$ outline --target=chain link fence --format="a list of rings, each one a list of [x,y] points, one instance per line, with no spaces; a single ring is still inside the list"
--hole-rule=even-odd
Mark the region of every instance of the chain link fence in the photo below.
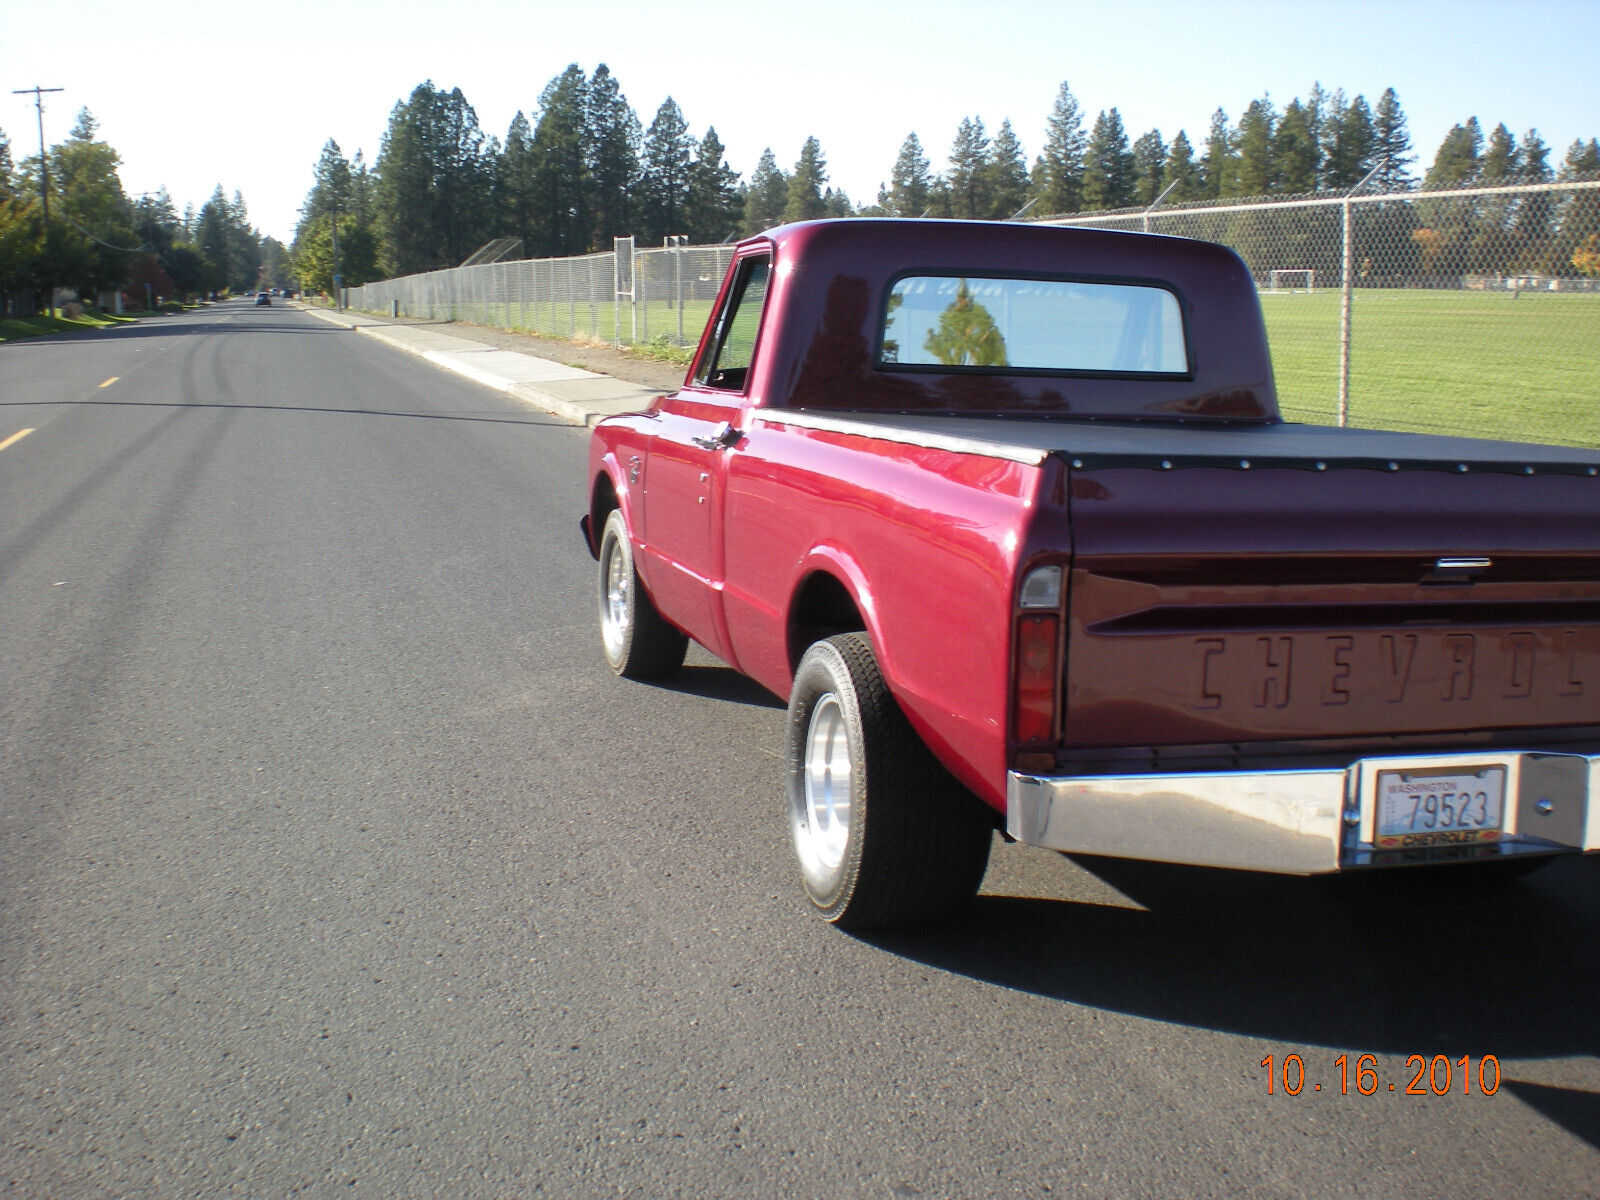
[[[1055,218],[1044,223],[1154,232],[1221,242],[1238,251],[1256,278],[1273,353],[1281,406],[1287,419],[1600,446],[1600,181],[1174,207]],[[459,268],[368,285],[345,292],[347,306],[381,314],[459,321],[615,344],[692,345],[699,337],[731,258],[732,246],[673,246],[640,250],[626,237],[610,253]]]
[[[1199,205],[1054,219],[1047,223],[1152,232],[1222,242],[1240,254],[1256,279],[1272,349],[1281,407],[1289,420],[1456,433],[1521,440],[1600,446],[1600,181],[1312,198],[1272,203]]]
[[[637,250],[633,238],[620,238],[616,250],[578,257],[513,261],[441,270],[346,289],[342,299],[347,308],[381,314],[427,320],[461,321],[538,334],[620,345],[651,343],[680,346],[695,344],[708,316],[733,253],[733,246],[694,247],[683,245]]]

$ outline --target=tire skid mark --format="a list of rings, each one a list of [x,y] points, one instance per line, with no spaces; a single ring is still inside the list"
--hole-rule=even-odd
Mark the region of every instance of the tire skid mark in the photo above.
[[[238,418],[227,409],[215,414],[170,474],[170,483],[157,495],[146,519],[126,538],[126,554],[97,590],[99,595],[115,600],[93,621],[54,672],[49,690],[32,712],[30,724],[52,731],[51,736],[24,739],[21,756],[8,764],[8,788],[16,798],[31,797],[29,810],[4,813],[8,824],[20,820],[27,826],[26,857],[0,854],[0,894],[19,895],[14,876],[31,862],[46,867],[59,830],[39,827],[45,814],[62,823],[69,819],[76,779],[87,759],[78,734],[104,717],[118,666],[139,634],[138,614],[150,604],[152,586],[166,560],[165,547],[184,512],[190,509],[221,443]],[[48,519],[34,523],[34,545],[43,533],[133,460],[126,457],[73,490],[69,505],[58,505]],[[177,408],[139,439],[141,450],[162,437],[185,414]]]
[[[46,536],[80,509],[87,500],[107,484],[136,465],[143,454],[164,437],[175,423],[183,419],[183,408],[166,410],[164,416],[128,445],[120,448],[71,488],[66,494],[19,531],[16,536],[0,547],[0,583],[4,583],[17,566],[40,546]]]

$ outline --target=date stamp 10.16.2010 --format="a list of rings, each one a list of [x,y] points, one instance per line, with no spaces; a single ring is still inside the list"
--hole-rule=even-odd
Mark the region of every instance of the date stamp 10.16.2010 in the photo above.
[[[1335,1092],[1343,1097],[1353,1093],[1369,1097],[1381,1093],[1441,1097],[1452,1094],[1494,1096],[1501,1084],[1500,1063],[1495,1055],[1449,1057],[1444,1054],[1408,1054],[1404,1070],[1397,1078],[1387,1079],[1376,1055],[1368,1053],[1355,1056],[1346,1053],[1336,1056],[1324,1079],[1315,1078],[1315,1067],[1308,1070],[1304,1057],[1296,1052],[1279,1057],[1270,1054],[1261,1061],[1268,1095],[1282,1094],[1294,1097],[1310,1093]]]

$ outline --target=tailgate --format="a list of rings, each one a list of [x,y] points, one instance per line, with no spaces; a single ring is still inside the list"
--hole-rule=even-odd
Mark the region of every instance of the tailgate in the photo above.
[[[1228,747],[1241,754],[1278,745],[1405,746],[1410,735],[1570,730],[1570,738],[1600,735],[1600,480],[1593,472],[1593,452],[1572,451],[1576,464],[1211,461],[1074,461],[1070,502],[1074,544],[1063,737],[1069,751],[1094,748]]]

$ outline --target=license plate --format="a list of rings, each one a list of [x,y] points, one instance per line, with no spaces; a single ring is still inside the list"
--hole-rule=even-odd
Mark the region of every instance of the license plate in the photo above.
[[[1471,844],[1499,839],[1504,822],[1507,769],[1502,765],[1444,771],[1380,771],[1377,775],[1377,825],[1375,845],[1382,848],[1421,848]]]

